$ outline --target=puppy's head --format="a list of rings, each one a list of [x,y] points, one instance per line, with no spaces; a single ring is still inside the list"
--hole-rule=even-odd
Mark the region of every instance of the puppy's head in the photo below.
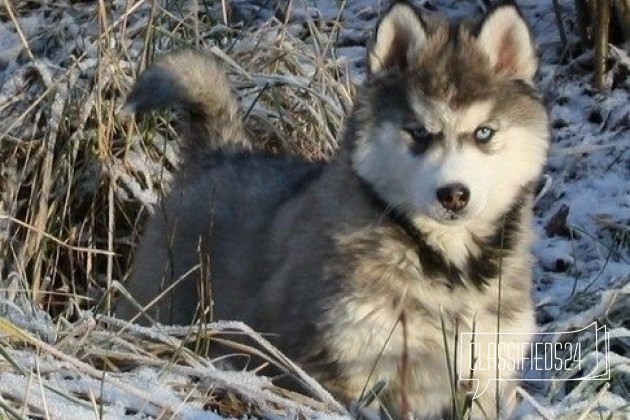
[[[548,146],[548,118],[533,86],[533,78],[537,69],[537,59],[528,27],[514,5],[497,6],[475,26],[453,25],[434,17],[427,18],[405,3],[397,2],[380,20],[368,58],[369,76],[358,98],[352,125],[346,142],[355,171],[389,204],[404,212],[411,218],[428,217],[443,223],[461,223],[480,218],[492,221],[506,211],[526,186],[535,180],[542,170]]]

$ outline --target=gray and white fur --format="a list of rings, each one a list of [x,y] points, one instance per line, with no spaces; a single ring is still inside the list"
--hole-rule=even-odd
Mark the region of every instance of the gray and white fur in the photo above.
[[[542,170],[548,146],[548,117],[532,83],[538,65],[531,35],[517,9],[509,4],[494,8],[476,26],[451,24],[423,16],[406,3],[396,2],[380,21],[368,56],[369,76],[358,92],[336,157],[324,165],[256,153],[244,133],[237,106],[225,76],[212,59],[189,51],[164,56],[140,77],[128,101],[138,112],[171,105],[180,111],[179,129],[184,141],[184,161],[171,190],[150,221],[140,243],[128,289],[141,305],[147,305],[169,285],[178,283],[147,311],[151,317],[164,323],[190,324],[200,301],[199,284],[211,284],[214,319],[241,320],[270,337],[277,346],[306,369],[340,400],[350,405],[379,380],[388,382],[381,401],[392,416],[403,416],[407,407],[416,418],[436,419],[453,413],[447,357],[462,362],[457,368],[466,379],[471,369],[471,345],[462,338],[455,349],[454,334],[476,330],[477,350],[493,343],[499,324],[502,343],[527,344],[536,330],[531,296],[532,188]],[[498,394],[493,384],[472,406],[474,417],[509,415],[515,400],[515,381],[500,381]],[[519,373],[512,370],[473,369],[475,380],[514,379]],[[131,320],[137,313],[136,309],[121,298],[117,314]],[[500,346],[498,357],[518,364],[521,356],[506,351]],[[471,390],[471,381],[459,381],[456,388],[462,395]],[[446,353],[443,332],[447,338],[450,354]]]

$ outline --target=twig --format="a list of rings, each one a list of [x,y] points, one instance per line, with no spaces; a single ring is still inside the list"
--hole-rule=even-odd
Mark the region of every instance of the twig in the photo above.
[[[610,383],[606,382],[595,397],[589,404],[584,411],[577,420],[582,420],[586,419],[588,415],[593,409],[595,405],[608,390],[610,387]]]
[[[15,27],[19,37],[31,61],[36,60],[29,46],[28,42],[21,29],[21,27],[14,14],[10,3],[8,0],[4,0],[4,4],[8,14],[9,14],[11,20]]]
[[[595,54],[594,53],[595,67],[595,85],[597,89],[602,90],[604,87],[604,82],[606,66],[606,62],[608,54],[608,29],[610,21],[610,7],[609,0],[596,0],[597,4],[596,11],[596,18],[594,32]]]
[[[28,420],[27,418],[23,416],[11,407],[4,399],[0,394],[0,407],[5,411],[15,418],[17,420]]]
[[[556,19],[559,33],[563,48],[568,48],[568,43],[564,25],[561,12],[560,7],[557,0],[552,0],[554,12]]]
[[[4,215],[0,215],[0,220],[8,220],[21,226],[34,231],[40,234],[44,237],[51,240],[61,246],[72,251],[80,252],[84,252],[94,254],[106,255],[110,255],[112,253],[109,251],[97,249],[81,247],[70,245],[52,235],[40,230],[29,224],[22,221],[11,216]]]
[[[411,419],[411,411],[407,391],[408,378],[409,368],[410,370],[409,362],[408,339],[408,325],[405,311],[403,310],[401,313],[399,318],[402,326],[403,346],[400,365],[401,408],[400,412],[403,419]]]

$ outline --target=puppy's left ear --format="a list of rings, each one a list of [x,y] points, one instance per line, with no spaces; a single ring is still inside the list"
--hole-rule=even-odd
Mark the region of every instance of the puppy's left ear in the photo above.
[[[504,74],[513,79],[520,79],[531,84],[538,67],[538,61],[531,34],[526,23],[514,5],[506,5],[498,7],[489,13],[482,23],[477,40],[480,49],[487,54],[494,69],[498,73]]]

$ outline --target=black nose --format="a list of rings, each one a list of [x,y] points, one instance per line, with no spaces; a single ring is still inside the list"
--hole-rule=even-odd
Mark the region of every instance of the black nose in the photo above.
[[[467,187],[460,183],[453,183],[439,188],[436,192],[437,197],[439,201],[445,209],[455,212],[462,210],[468,203],[470,196],[470,191]]]

